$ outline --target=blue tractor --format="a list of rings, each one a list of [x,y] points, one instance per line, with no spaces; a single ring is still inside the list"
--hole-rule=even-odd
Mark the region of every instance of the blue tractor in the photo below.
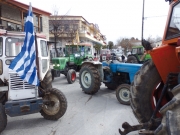
[[[92,94],[90,95],[97,93],[100,88],[102,82],[109,88],[107,89],[116,90],[116,96],[119,102],[123,104],[128,105],[130,104],[130,98],[129,100],[130,92],[130,85],[133,80],[135,75],[137,71],[141,68],[142,64],[138,64],[122,63],[116,60],[111,60],[109,61],[103,61],[102,63],[97,61],[89,61],[83,62],[81,69],[79,73],[79,82],[83,91],[87,94]]]

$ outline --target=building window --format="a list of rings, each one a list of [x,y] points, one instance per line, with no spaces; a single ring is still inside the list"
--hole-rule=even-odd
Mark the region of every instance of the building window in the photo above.
[[[69,25],[67,24],[65,24],[65,31],[68,31],[69,29]]]
[[[4,29],[8,30],[9,31],[22,31],[22,26],[18,24],[17,24],[7,21],[2,20],[2,24],[1,28]]]
[[[4,38],[0,37],[0,56],[2,56],[3,52],[3,39]]]
[[[22,31],[22,25],[17,25],[16,27],[17,31]]]
[[[39,24],[40,28],[40,32],[43,32],[43,26],[42,21],[43,23],[42,18],[41,16],[40,19],[40,23],[39,21],[40,25]]]
[[[42,17],[38,16],[34,14],[33,13],[34,27],[34,31],[37,32],[42,32],[43,30],[42,26],[43,26],[42,22],[43,24],[42,19]],[[27,13],[24,12],[23,14],[24,24],[22,26],[24,27],[25,22],[26,22]]]

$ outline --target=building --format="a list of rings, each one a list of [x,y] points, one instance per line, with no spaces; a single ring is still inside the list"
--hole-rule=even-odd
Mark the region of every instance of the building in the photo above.
[[[27,12],[29,8],[29,5],[24,4],[20,2],[13,0],[0,0],[0,27],[1,29],[5,29],[11,31],[24,31],[24,25],[26,20]],[[44,33],[46,36],[48,40],[49,38],[49,16],[52,15],[48,12],[33,7],[32,10],[33,10],[34,20],[34,27],[35,32]]]
[[[78,42],[82,43],[84,42],[89,43],[94,45],[94,47],[99,46],[106,45],[106,37],[102,34],[101,33],[97,24],[89,23],[86,19],[81,16],[50,16],[49,22],[50,34],[50,41],[55,41],[59,47],[64,47],[65,44],[79,43]],[[74,39],[77,39],[75,43],[74,40]],[[55,36],[56,34],[57,36],[57,37]]]

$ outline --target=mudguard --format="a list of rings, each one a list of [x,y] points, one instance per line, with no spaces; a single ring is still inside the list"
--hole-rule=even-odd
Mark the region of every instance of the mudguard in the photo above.
[[[81,68],[82,67],[87,64],[91,64],[95,66],[98,70],[100,74],[101,79],[100,77],[101,81],[102,83],[103,81],[104,75],[102,65],[102,63],[98,61],[86,61],[82,62]]]

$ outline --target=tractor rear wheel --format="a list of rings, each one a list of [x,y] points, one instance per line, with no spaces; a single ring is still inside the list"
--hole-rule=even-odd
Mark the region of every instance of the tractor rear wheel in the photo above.
[[[50,101],[50,102],[46,104],[47,103],[43,104],[43,107],[40,112],[43,117],[48,120],[57,120],[62,117],[65,113],[67,109],[67,100],[64,94],[59,90],[55,88],[51,88],[50,90],[49,88],[43,98],[43,101]]]
[[[130,85],[128,84],[122,84],[119,86],[118,87],[116,90],[116,96],[118,100],[121,104],[128,105],[130,105],[130,96],[129,98],[130,94]]]
[[[160,112],[163,116],[162,122],[161,123],[157,129],[155,131],[155,135],[178,135],[180,130],[180,112],[179,114],[180,110],[180,84],[178,85],[171,90],[171,92],[172,92],[174,96],[173,99],[163,106],[160,110]]]
[[[7,115],[5,113],[5,109],[3,105],[2,104],[1,102],[0,104],[0,133],[6,128],[7,122]]]
[[[134,56],[128,56],[126,63],[138,63],[138,61],[136,57]]]
[[[153,111],[155,107],[154,108],[155,97],[153,96],[155,91],[162,90],[161,83],[160,85],[161,80],[160,76],[152,60],[150,60],[143,64],[143,65],[139,71],[136,74],[134,78],[134,83],[133,81],[130,90],[130,104],[134,114],[139,122],[141,123],[148,122],[150,119],[152,115]]]
[[[100,88],[101,83],[100,79],[100,75],[97,69],[94,65],[90,64],[85,64],[84,66],[83,64],[83,68],[82,66],[79,74],[79,80],[80,80],[79,82],[82,89],[86,94],[93,94],[97,93]]]
[[[46,74],[43,80],[43,81],[40,82],[40,87],[45,90],[46,89],[52,88],[52,77],[51,70],[49,70]]]
[[[71,84],[75,82],[76,80],[76,71],[74,69],[70,69],[67,74],[67,80],[69,84]]]

